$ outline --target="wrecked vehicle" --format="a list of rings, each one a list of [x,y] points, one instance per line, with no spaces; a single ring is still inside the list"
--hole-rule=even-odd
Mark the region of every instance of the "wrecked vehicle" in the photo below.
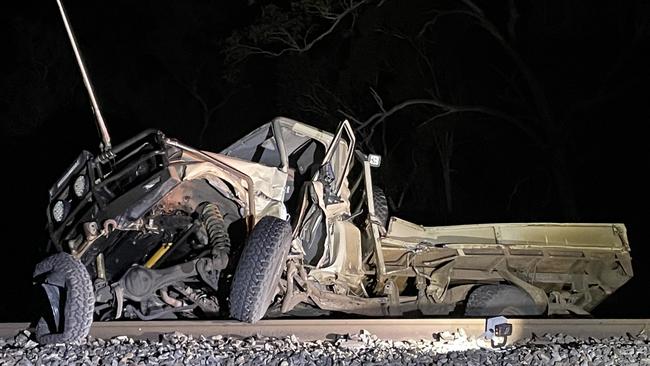
[[[501,314],[531,316],[558,314],[586,314],[632,276],[626,230],[622,224],[490,224],[437,227],[423,227],[388,215],[384,194],[372,185],[371,168],[379,163],[379,157],[354,150],[354,133],[346,120],[334,135],[286,118],[275,118],[219,154],[196,150],[155,131],[147,131],[112,149],[114,156],[106,162],[84,151],[50,191],[48,218],[52,246],[58,253],[38,264],[35,274],[46,291],[53,311],[42,318],[37,333],[42,341],[69,340],[85,335],[92,320],[230,317],[248,322],[296,311],[318,314],[326,311],[378,316],[417,312],[427,315],[463,314],[481,317]]]
[[[165,136],[161,131],[148,130],[113,148],[71,33],[71,38],[102,134],[102,152],[96,156],[84,150],[49,191],[47,215],[51,255],[35,266],[34,281],[44,291],[45,306],[36,326],[36,338],[43,343],[73,342],[86,336],[92,322],[120,319],[160,319],[231,318],[253,323],[264,317],[303,314],[349,313],[369,316],[432,315],[490,316],[494,315],[543,316],[558,314],[586,314],[632,277],[630,251],[624,224],[562,224],[548,223],[494,224],[424,227],[389,215],[385,196],[372,182],[372,170],[380,165],[381,158],[355,149],[355,133],[345,120],[333,134],[281,116],[265,124],[219,153],[202,151]]]

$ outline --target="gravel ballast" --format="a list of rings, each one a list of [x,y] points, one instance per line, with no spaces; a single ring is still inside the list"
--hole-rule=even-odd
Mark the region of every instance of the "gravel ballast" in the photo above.
[[[342,336],[334,340],[301,342],[294,336],[279,338],[258,336],[245,338],[236,338],[223,336],[195,337],[177,333],[164,334],[157,340],[134,339],[124,336],[115,337],[107,340],[91,338],[79,344],[38,345],[27,330],[9,339],[0,338],[0,365],[278,365],[282,366],[297,365],[485,365],[646,365],[650,366],[650,341],[646,335],[619,337],[605,339],[579,338],[563,335],[546,335],[525,340],[500,349],[490,349],[488,340],[468,338],[463,331],[433,334],[430,340],[408,341],[382,340],[367,332]]]

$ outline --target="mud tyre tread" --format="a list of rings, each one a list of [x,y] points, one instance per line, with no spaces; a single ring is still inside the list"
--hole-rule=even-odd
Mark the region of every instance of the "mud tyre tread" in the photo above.
[[[37,323],[35,334],[36,339],[40,344],[69,343],[80,342],[88,336],[93,319],[94,305],[95,301],[93,285],[89,274],[85,266],[78,260],[69,254],[65,253],[59,253],[48,257],[36,265],[33,276],[38,277],[42,275],[56,273],[62,275],[65,280],[65,302],[62,306],[63,316],[62,322],[63,328],[61,332],[53,332],[44,317],[40,317]]]
[[[373,200],[375,211],[375,215],[385,229],[387,227],[389,216],[389,211],[387,198],[384,191],[380,187],[374,186],[372,187],[373,193]]]
[[[250,234],[242,251],[233,280],[230,295],[230,313],[231,317],[244,322],[254,323],[264,316],[271,302],[277,284],[282,273],[291,242],[291,227],[289,223],[282,219],[270,216],[265,216],[257,223]]]
[[[523,290],[516,286],[510,285],[484,285],[475,289],[469,294],[465,309],[465,316],[488,316],[511,315],[529,316],[534,315],[540,315],[532,298]]]

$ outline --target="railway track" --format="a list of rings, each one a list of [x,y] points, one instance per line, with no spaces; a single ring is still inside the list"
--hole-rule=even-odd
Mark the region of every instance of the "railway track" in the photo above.
[[[156,339],[163,333],[177,332],[197,336],[202,335],[206,336],[217,335],[245,337],[255,335],[279,337],[294,335],[304,341],[332,339],[338,335],[353,334],[363,329],[383,339],[397,340],[416,339],[431,339],[433,334],[447,331],[454,332],[462,328],[468,336],[478,337],[485,331],[486,319],[445,319],[284,319],[262,320],[255,324],[250,324],[227,320],[201,321],[132,321],[98,322],[94,323],[91,330],[91,336],[99,338],[110,338],[115,336],[124,335],[135,338]],[[610,337],[641,334],[650,330],[650,319],[509,319],[512,329],[512,334],[508,339],[508,343],[538,335],[560,333],[577,337],[605,338]],[[29,328],[29,323],[0,323],[0,337],[12,337],[21,330]]]

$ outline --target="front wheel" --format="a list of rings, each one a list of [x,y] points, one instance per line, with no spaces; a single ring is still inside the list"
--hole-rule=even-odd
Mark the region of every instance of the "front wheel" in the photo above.
[[[47,300],[38,320],[35,333],[38,342],[44,344],[75,342],[81,341],[88,335],[93,318],[94,304],[95,300],[92,282],[85,266],[78,260],[69,254],[65,253],[58,253],[43,260],[36,265],[33,276],[44,291],[45,296]]]
[[[484,285],[475,289],[469,294],[465,310],[465,315],[470,316],[536,316],[542,314],[533,300],[525,291],[516,286],[500,284],[501,285]]]
[[[230,295],[230,315],[237,320],[254,323],[262,318],[273,300],[273,296],[283,270],[285,261],[291,244],[291,226],[287,221],[271,216],[265,216],[257,223],[251,232],[242,251],[233,280]]]

